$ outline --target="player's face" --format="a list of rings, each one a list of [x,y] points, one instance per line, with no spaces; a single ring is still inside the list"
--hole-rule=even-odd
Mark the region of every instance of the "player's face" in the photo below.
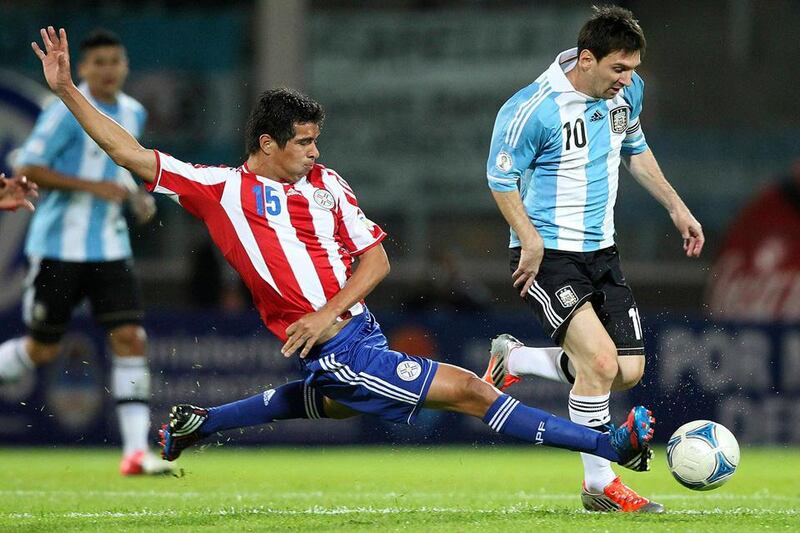
[[[320,134],[320,126],[314,123],[295,123],[294,127],[295,131],[294,137],[287,142],[284,148],[276,147],[270,152],[270,158],[284,176],[298,179],[308,174],[320,155],[317,145],[317,139]]]
[[[79,76],[86,81],[93,96],[102,100],[114,100],[121,89],[128,75],[128,60],[124,49],[120,46],[101,46],[86,51],[79,65]]]
[[[640,51],[630,52],[619,50],[613,52],[602,58],[599,62],[595,61],[589,72],[592,82],[592,96],[596,98],[610,99],[615,97],[621,89],[631,84],[633,72],[640,65]]]

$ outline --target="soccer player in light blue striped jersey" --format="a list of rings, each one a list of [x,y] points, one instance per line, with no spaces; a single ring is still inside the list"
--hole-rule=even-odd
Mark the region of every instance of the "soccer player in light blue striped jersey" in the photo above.
[[[640,122],[645,84],[636,71],[645,48],[644,34],[630,11],[615,6],[599,7],[580,31],[577,47],[560,53],[544,73],[509,99],[500,109],[495,123],[487,166],[488,184],[501,211],[511,227],[510,252],[513,284],[558,348],[526,347],[507,333],[493,339],[489,363],[484,379],[504,390],[525,375],[535,375],[574,384],[568,398],[571,421],[600,430],[609,422],[609,391],[629,389],[640,381],[646,362],[638,309],[622,272],[614,239],[614,215],[620,163],[624,162],[636,180],[666,208],[684,240],[686,256],[698,257],[704,244],[703,229],[663,175],[647,143]],[[619,480],[607,460],[582,454],[585,475],[581,498],[585,508],[600,511],[660,512],[664,507],[638,495]]]
[[[128,170],[118,166],[82,129],[75,118],[61,101],[54,100],[40,115],[16,162],[19,171],[47,192],[39,204],[28,232],[25,251],[30,263],[23,303],[23,312],[29,335],[0,343],[0,383],[16,380],[55,357],[75,307],[85,298],[89,300],[95,320],[106,329],[113,357],[110,389],[116,401],[123,446],[121,474],[160,473],[172,467],[148,451],[150,376],[146,356],[146,335],[141,325],[142,311],[133,265],[127,225],[123,214],[123,202],[130,201],[133,213],[140,222],[148,221],[155,214],[155,203],[145,191],[139,191]],[[141,134],[146,118],[144,106],[120,90],[129,72],[125,48],[117,36],[104,30],[96,30],[81,43],[78,70],[83,81],[79,89],[99,109],[137,136]]]

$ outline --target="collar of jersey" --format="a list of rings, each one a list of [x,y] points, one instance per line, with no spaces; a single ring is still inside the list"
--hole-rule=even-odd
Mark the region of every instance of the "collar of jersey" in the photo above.
[[[567,78],[566,73],[572,70],[577,65],[577,46],[573,48],[563,51],[556,56],[555,60],[546,71],[546,76],[554,92],[565,93],[573,93],[582,98],[593,101],[598,99],[585,94],[577,90]]]
[[[284,187],[288,187],[297,186],[307,181],[308,175],[304,176],[295,182],[291,183],[282,182],[265,176],[261,176],[254,173],[249,167],[246,161],[238,168],[247,173],[256,175],[263,178],[271,181],[278,185],[283,185]]]

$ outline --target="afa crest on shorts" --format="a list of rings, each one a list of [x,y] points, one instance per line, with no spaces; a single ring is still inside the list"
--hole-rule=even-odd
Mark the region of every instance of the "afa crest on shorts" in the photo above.
[[[624,106],[611,110],[609,115],[612,131],[617,134],[620,134],[625,132],[628,126],[629,118],[629,108]]]
[[[557,297],[564,308],[568,308],[572,307],[578,303],[578,298],[575,292],[571,286],[567,285],[568,286],[563,287],[556,292]]]

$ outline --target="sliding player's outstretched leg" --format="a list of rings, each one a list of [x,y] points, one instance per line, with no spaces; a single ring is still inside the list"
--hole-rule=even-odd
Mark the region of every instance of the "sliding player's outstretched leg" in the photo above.
[[[470,372],[461,368],[441,363],[426,398],[425,407],[455,411],[479,417],[494,430],[536,444],[579,451],[602,457],[637,471],[648,470],[652,451],[649,444],[653,435],[652,425],[656,422],[648,410],[641,406],[633,408],[625,422],[619,427],[611,427],[610,432],[600,432],[575,423],[539,409],[527,406],[510,396],[498,393],[496,389]]]
[[[187,404],[180,404],[172,407],[170,411],[168,424],[163,424],[159,432],[159,443],[162,449],[162,458],[168,461],[174,461],[179,457],[182,451],[200,441],[209,434],[200,432],[200,428],[208,418],[208,410],[203,408]]]
[[[323,396],[314,388],[301,381],[295,381],[250,397],[217,407],[205,408],[184,404],[173,406],[170,412],[168,423],[163,425],[159,433],[163,459],[170,461],[177,459],[182,451],[216,432],[268,423],[278,420],[284,420],[304,418],[315,419],[326,417]]]

